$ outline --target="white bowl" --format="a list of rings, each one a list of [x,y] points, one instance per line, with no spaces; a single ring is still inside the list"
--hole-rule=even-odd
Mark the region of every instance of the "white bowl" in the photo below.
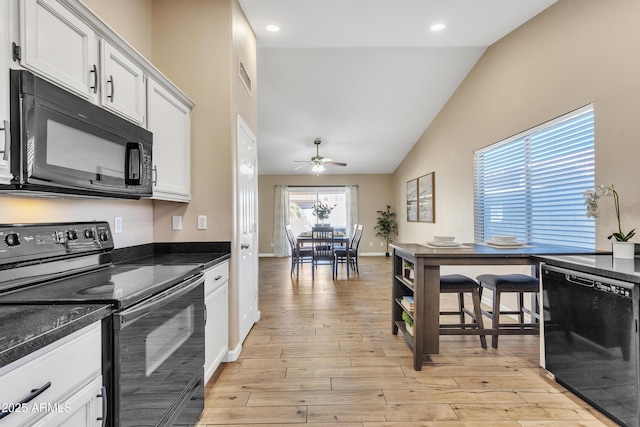
[[[499,235],[495,236],[492,236],[492,240],[496,242],[505,243],[516,242],[517,240],[517,236]]]
[[[455,236],[434,236],[434,241],[437,242],[452,242],[455,240]]]

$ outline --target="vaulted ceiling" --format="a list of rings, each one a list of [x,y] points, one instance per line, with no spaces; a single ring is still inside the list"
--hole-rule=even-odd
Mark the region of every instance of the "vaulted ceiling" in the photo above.
[[[258,53],[257,94],[258,98],[258,169],[260,174],[311,174],[311,167],[297,168],[316,155],[315,139],[321,138],[320,155],[348,165],[344,167],[329,165],[324,173],[356,174],[392,173],[489,46],[557,1],[550,0],[238,0],[257,37]],[[442,30],[434,31],[429,28],[438,23],[446,25]],[[265,28],[269,25],[277,25],[280,31],[270,32]]]

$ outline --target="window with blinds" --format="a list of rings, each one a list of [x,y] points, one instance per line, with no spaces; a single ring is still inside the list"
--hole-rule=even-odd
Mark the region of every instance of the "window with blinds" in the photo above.
[[[516,235],[520,241],[553,244],[558,244],[591,249],[595,249],[595,224],[593,219],[586,217],[583,195],[584,191],[594,187],[594,108],[590,105],[508,139],[474,152],[475,242],[484,242],[494,235]]]

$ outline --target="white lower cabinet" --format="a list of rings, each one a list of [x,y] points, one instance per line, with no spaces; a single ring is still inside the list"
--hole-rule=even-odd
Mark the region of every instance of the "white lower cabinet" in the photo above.
[[[205,299],[206,313],[205,340],[205,383],[207,383],[228,352],[228,272],[228,262],[225,261],[205,271]]]
[[[10,412],[0,422],[1,427],[24,426],[101,426],[103,422],[102,403],[102,367],[101,325],[99,321],[49,345],[34,354],[21,359],[2,369],[0,376],[0,409]]]

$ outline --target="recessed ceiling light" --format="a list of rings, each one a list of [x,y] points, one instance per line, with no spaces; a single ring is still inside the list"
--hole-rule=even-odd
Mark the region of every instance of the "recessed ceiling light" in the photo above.
[[[279,26],[275,25],[267,25],[266,28],[267,31],[274,32],[278,32],[280,30]]]
[[[430,29],[433,31],[439,31],[445,28],[445,24],[439,23],[431,26]]]

